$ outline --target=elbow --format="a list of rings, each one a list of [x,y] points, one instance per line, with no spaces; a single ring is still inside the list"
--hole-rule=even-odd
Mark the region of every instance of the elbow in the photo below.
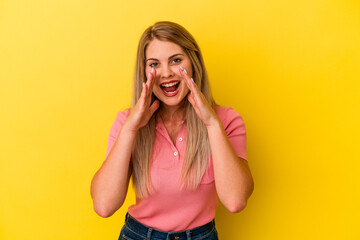
[[[240,212],[245,208],[247,203],[245,202],[247,201],[243,201],[241,202],[240,202],[228,205],[227,207],[226,205],[227,210],[232,213],[236,213]]]
[[[112,212],[107,209],[103,207],[102,208],[100,207],[96,207],[94,204],[94,210],[100,217],[107,218],[113,215],[113,212]]]
[[[92,194],[93,209],[98,216],[105,218],[111,217],[123,204],[124,202],[124,199],[116,199],[115,201],[111,199],[106,198],[102,196],[94,195]]]
[[[112,216],[120,207],[111,207],[107,204],[103,204],[95,203],[94,201],[93,208],[97,215],[101,216],[99,217],[107,218]]]
[[[228,211],[232,213],[236,213],[240,212],[245,209],[245,208],[247,205],[247,201],[253,192],[254,188],[254,183],[252,180],[251,186],[247,195],[247,197],[239,197],[239,196],[230,200],[228,199],[225,206],[225,203],[224,205]]]

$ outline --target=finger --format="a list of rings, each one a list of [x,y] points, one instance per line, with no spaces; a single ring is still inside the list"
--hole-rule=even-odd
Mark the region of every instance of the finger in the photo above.
[[[191,83],[191,81],[188,76],[183,70],[179,68],[180,75],[185,79],[185,82],[188,87],[190,90],[191,91],[192,91],[192,87],[190,81]]]
[[[190,103],[191,103],[194,108],[195,106],[195,99],[193,97],[192,93],[189,93],[188,95],[188,99]]]
[[[142,89],[143,87],[140,97],[140,99],[139,99],[141,103],[141,106],[144,105],[146,97],[147,91],[147,86],[143,81],[143,84]]]
[[[148,85],[148,90],[150,87],[150,85],[153,79],[154,68],[152,68],[152,70],[148,73],[147,78],[146,84]]]
[[[147,91],[146,98],[148,101],[151,96],[152,90],[153,89],[150,89],[153,84],[152,85],[153,79],[153,74],[154,68],[152,68],[152,72],[149,72],[147,76],[147,80],[146,83]]]
[[[202,93],[200,91],[196,84],[194,83],[193,78],[191,78],[187,75],[186,70],[182,70],[181,68],[183,67],[180,66],[179,70],[181,74],[185,79],[186,82],[189,89],[196,97],[200,97]]]
[[[191,92],[188,96],[188,99],[189,101],[192,105],[195,111],[198,116],[201,116],[199,108],[193,95],[192,94]]]
[[[151,79],[152,77],[151,82],[149,88],[149,92],[151,92],[152,94],[153,88],[156,82],[156,78],[157,74],[156,69],[153,68],[152,72],[151,73],[152,76]]]
[[[160,105],[160,102],[157,100],[155,100],[152,105],[151,105],[149,109],[150,113],[150,116],[152,116],[156,110],[157,110]]]
[[[199,89],[195,83],[194,84],[192,77],[190,80],[190,78],[184,71],[179,68],[179,70],[181,74],[185,79],[186,82],[189,89],[194,95],[193,97],[195,98],[195,97],[199,99],[200,101],[202,95],[201,91]]]

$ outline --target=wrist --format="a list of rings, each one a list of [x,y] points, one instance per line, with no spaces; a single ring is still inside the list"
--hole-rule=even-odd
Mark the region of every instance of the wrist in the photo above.
[[[136,136],[138,129],[133,128],[127,120],[126,120],[121,128],[121,132],[127,135],[128,136]]]
[[[219,116],[215,116],[212,120],[209,121],[208,125],[206,125],[207,129],[209,130],[214,129],[223,128],[221,120],[217,117]]]

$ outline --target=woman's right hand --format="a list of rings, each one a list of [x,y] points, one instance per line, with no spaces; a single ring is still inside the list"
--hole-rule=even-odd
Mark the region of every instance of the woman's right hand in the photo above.
[[[129,130],[135,133],[141,128],[147,124],[153,114],[158,108],[160,104],[159,100],[155,100],[151,105],[152,92],[156,77],[156,71],[153,67],[152,70],[149,74],[146,83],[143,83],[143,88],[140,97],[135,106],[131,109],[130,114],[124,124],[123,128],[125,127]]]

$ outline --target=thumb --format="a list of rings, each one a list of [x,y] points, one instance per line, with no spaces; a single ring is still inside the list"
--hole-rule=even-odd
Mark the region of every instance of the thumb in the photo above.
[[[157,110],[160,105],[160,102],[157,100],[155,100],[152,104],[149,109],[151,116],[153,115],[156,110]]]
[[[189,93],[187,99],[188,97],[189,102],[194,106],[195,102],[194,98],[192,94],[193,93]]]

